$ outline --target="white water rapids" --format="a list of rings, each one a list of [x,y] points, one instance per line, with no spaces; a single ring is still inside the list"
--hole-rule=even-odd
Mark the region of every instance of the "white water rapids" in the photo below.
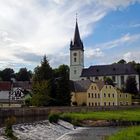
[[[79,127],[75,129],[72,124],[65,122],[61,120],[56,124],[49,123],[48,119],[44,121],[42,121],[31,123],[18,124],[13,126],[14,133],[18,138],[20,140],[103,140],[103,137],[107,135],[112,135],[110,134],[114,133],[119,130],[119,128],[109,127],[93,127],[87,128],[83,127]],[[0,140],[9,140],[4,136],[2,134],[4,130],[3,128],[0,128],[0,132],[1,136],[0,135]]]

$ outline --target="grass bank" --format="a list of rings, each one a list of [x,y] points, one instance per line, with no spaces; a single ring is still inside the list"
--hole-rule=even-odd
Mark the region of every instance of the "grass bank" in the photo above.
[[[140,109],[137,109],[133,110],[122,110],[118,111],[120,110],[114,111],[103,111],[91,112],[75,113],[64,113],[60,115],[60,118],[67,121],[71,122],[73,121],[78,122],[76,121],[91,120],[95,120],[93,121],[102,120],[113,121],[114,119],[114,121],[118,120],[116,121],[136,122],[140,122]]]
[[[140,140],[140,126],[134,126],[136,127],[131,127],[124,129],[113,135],[108,137],[108,138],[105,139],[108,140]]]

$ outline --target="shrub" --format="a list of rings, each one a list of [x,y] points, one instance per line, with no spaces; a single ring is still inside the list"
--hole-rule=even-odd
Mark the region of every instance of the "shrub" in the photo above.
[[[48,118],[50,123],[57,123],[59,119],[59,114],[51,113],[53,114],[50,114]]]
[[[5,135],[13,140],[17,140],[17,138],[13,135],[12,124],[13,126],[16,122],[16,118],[12,116],[13,117],[8,117],[5,121],[5,127],[6,125],[5,131]]]

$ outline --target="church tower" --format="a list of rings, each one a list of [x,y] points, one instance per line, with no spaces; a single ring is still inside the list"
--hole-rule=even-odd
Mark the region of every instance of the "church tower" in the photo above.
[[[71,80],[75,81],[80,80],[80,76],[83,68],[84,68],[84,49],[83,42],[81,40],[78,27],[77,18],[76,20],[76,24],[75,28],[74,39],[71,41],[70,46],[70,80]]]

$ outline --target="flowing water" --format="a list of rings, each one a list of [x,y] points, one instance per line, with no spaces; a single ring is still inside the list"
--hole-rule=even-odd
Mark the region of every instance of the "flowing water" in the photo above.
[[[104,137],[112,134],[118,131],[121,128],[115,127],[92,127],[88,128],[84,127],[79,127],[75,128],[69,123],[63,121],[59,121],[59,123],[57,124],[53,124],[48,122],[50,121],[46,120],[44,121],[40,121],[32,123],[26,123],[14,125],[13,128],[15,135],[21,140],[104,140]],[[4,136],[0,136],[0,140],[7,140]],[[0,133],[2,133],[2,130],[4,129],[0,129]]]

